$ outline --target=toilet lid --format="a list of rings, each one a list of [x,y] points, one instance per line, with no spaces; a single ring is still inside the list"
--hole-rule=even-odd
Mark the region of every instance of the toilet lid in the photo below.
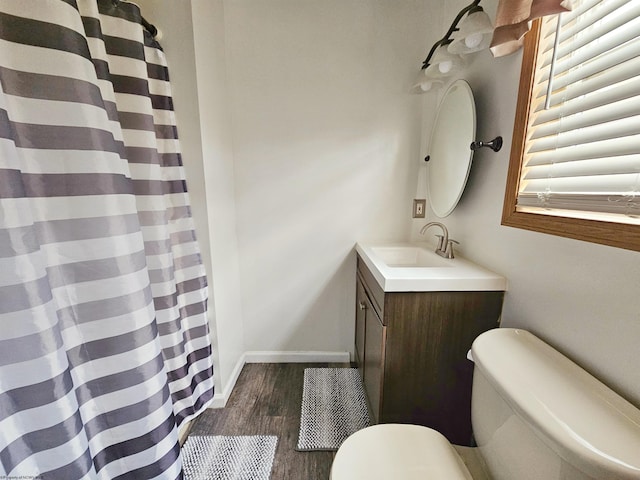
[[[331,480],[423,480],[427,479],[432,480],[472,480],[471,476],[458,454],[445,437],[435,430],[422,426],[399,424],[383,424],[366,428],[351,435],[342,445],[336,454],[331,471]]]

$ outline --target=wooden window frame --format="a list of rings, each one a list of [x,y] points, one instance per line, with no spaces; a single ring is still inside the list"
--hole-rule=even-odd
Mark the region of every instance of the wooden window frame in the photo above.
[[[516,208],[522,163],[526,141],[530,100],[534,84],[535,66],[538,50],[542,22],[538,19],[533,24],[532,28],[525,37],[524,47],[511,150],[502,217],[502,225],[513,227],[626,249],[640,251],[640,225],[594,220],[580,219],[539,213],[517,212]]]

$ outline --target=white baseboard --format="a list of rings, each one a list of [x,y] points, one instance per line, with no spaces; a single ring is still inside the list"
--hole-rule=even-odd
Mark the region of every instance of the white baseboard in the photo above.
[[[238,360],[232,372],[229,380],[222,392],[218,392],[217,389],[212,401],[208,408],[224,408],[238,379],[244,365],[246,363],[245,358],[246,354],[242,354]]]
[[[250,351],[245,353],[245,362],[248,363],[341,363],[350,361],[350,356],[349,352],[306,351]]]
[[[243,367],[245,363],[344,363],[350,361],[350,352],[304,351],[250,351],[244,353],[240,358],[236,364],[229,380],[222,392],[216,392],[211,403],[208,408],[224,408],[238,379]]]

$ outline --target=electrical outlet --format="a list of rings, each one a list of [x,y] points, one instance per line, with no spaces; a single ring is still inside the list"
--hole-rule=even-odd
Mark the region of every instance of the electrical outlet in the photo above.
[[[415,218],[425,218],[426,199],[414,199],[413,202],[413,210],[412,217]]]

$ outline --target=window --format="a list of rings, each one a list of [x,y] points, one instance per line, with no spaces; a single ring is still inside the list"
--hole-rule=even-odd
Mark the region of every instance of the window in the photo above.
[[[640,3],[636,0],[580,0],[573,11],[537,20],[525,40],[516,116],[503,213],[502,224],[552,234],[640,251]]]

